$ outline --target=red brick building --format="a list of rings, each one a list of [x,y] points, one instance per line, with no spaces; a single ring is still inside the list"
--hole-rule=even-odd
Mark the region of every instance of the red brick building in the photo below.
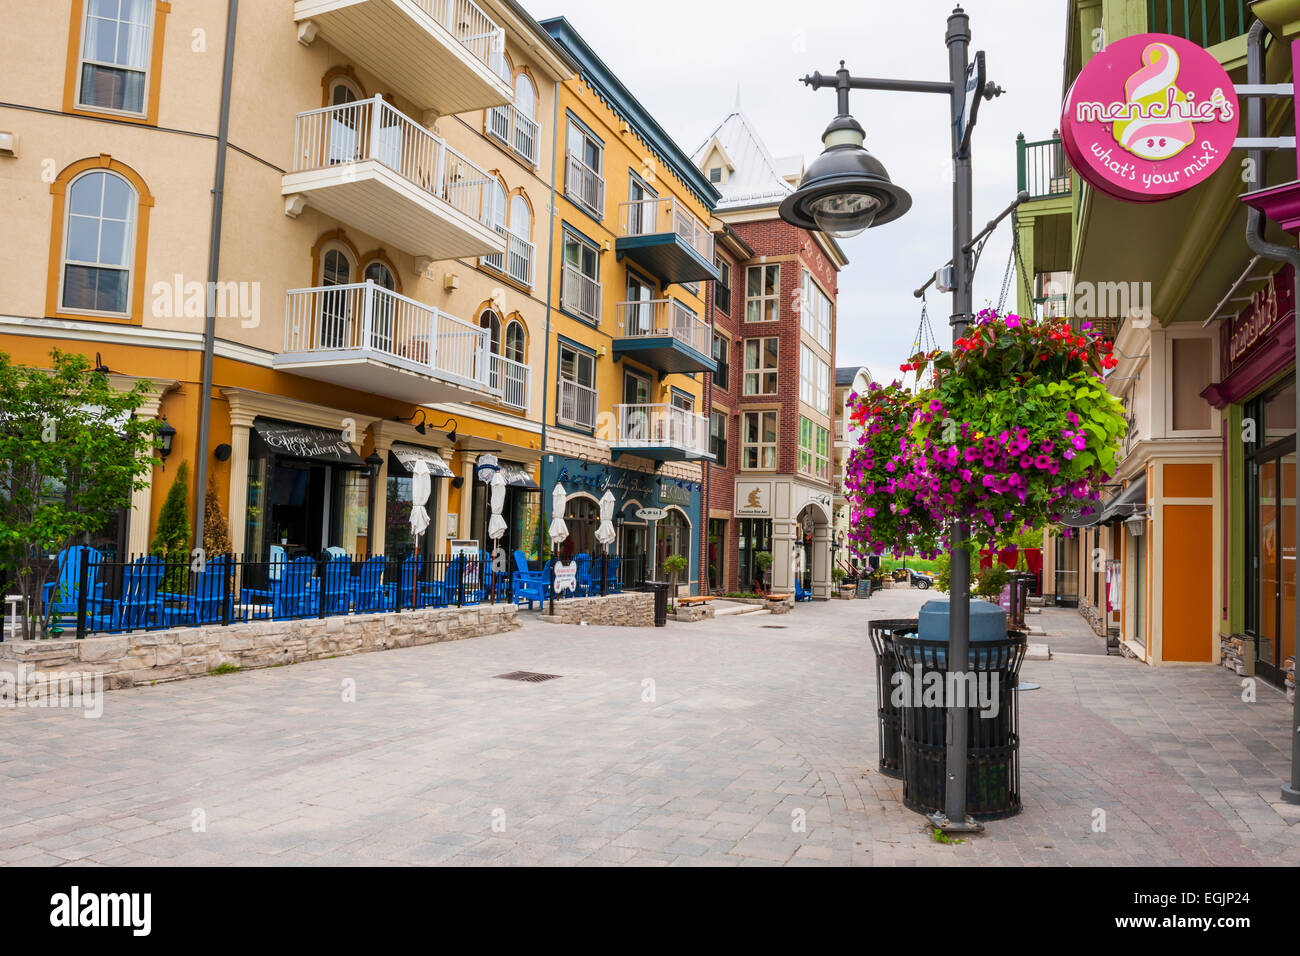
[[[775,160],[739,108],[727,116],[693,158],[723,195],[715,210],[719,279],[713,296],[714,356],[720,365],[709,392],[709,411],[715,464],[709,466],[705,482],[708,498],[705,549],[710,588],[726,592],[752,590],[757,574],[755,555],[767,550],[774,558],[765,582],[777,590],[794,590],[796,577],[817,598],[831,597],[831,542],[834,447],[835,306],[839,272],[847,262],[840,247],[830,238],[791,226],[779,218],[778,207],[802,176],[802,160]]]

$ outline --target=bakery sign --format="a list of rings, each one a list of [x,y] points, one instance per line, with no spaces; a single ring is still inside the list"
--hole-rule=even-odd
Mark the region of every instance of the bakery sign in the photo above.
[[[1129,202],[1153,202],[1171,199],[1208,180],[1228,157],[1238,133],[1239,111],[1234,84],[1219,62],[1202,47],[1180,37],[1164,34],[1141,34],[1112,42],[1089,60],[1066,95],[1061,122],[1062,143],[1073,167],[1084,180],[1110,196]]]
[[[1223,373],[1225,377],[1257,355],[1272,338],[1271,334],[1280,324],[1292,321],[1294,314],[1294,267],[1288,265],[1268,279],[1267,283],[1253,294],[1249,303],[1223,330],[1221,341]]]

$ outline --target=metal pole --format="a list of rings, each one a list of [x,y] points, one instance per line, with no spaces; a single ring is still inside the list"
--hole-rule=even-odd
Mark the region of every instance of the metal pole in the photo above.
[[[193,541],[195,547],[203,547],[207,481],[212,388],[216,314],[216,284],[219,278],[219,271],[224,194],[238,6],[238,0],[228,0],[227,22],[213,191],[207,287],[196,459],[196,470]],[[231,481],[247,481],[245,475],[231,475]]]
[[[963,154],[961,120],[964,104],[971,32],[968,15],[958,6],[947,20],[946,43],[948,47],[951,89],[952,145],[954,168],[953,207],[953,311],[950,320],[954,342],[964,335],[971,319],[972,299],[970,254],[966,249],[973,232],[971,159],[969,145]],[[934,815],[931,822],[945,830],[975,830],[983,829],[966,815],[968,708],[948,701],[946,730],[946,781],[944,813]],[[970,554],[966,547],[969,537],[968,522],[954,521],[950,536],[950,599],[948,663],[950,667],[967,668],[969,655],[970,584]]]

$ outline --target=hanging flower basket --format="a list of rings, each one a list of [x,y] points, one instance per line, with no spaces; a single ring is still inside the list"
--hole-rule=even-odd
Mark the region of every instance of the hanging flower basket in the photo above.
[[[1086,326],[1076,333],[1064,318],[1033,322],[985,311],[951,351],[917,356],[899,370],[934,373],[932,385],[912,393],[897,383],[851,396],[851,418],[865,430],[846,467],[846,492],[851,504],[851,539],[862,553],[918,551],[929,556],[943,549],[952,520],[969,521],[973,540],[987,544],[1060,519],[1064,510],[1078,506],[1087,515],[1114,471],[1119,444],[1126,427],[1121,403],[1107,392],[1101,374],[1115,365],[1109,342]]]

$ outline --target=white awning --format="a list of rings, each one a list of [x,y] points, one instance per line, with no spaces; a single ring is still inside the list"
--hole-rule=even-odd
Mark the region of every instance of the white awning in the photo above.
[[[422,460],[426,462],[431,476],[450,478],[454,477],[454,473],[438,453],[434,450],[417,446],[395,443],[391,448],[391,453],[407,472],[412,472],[416,462]]]

